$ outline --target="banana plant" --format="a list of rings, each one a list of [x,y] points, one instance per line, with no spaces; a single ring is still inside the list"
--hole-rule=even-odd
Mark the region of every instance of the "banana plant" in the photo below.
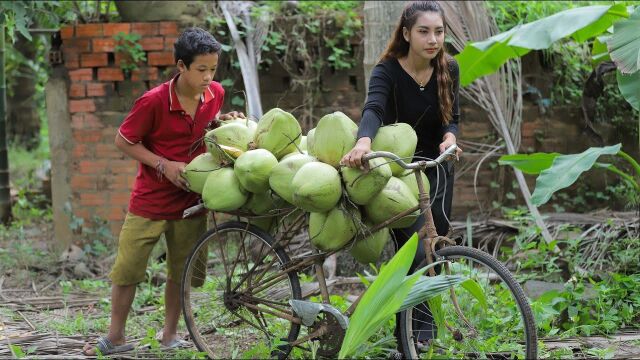
[[[606,147],[592,147],[579,154],[564,155],[557,153],[545,153],[523,154],[505,155],[499,158],[499,165],[509,165],[519,169],[523,172],[529,174],[539,175],[536,180],[536,186],[531,198],[532,202],[538,206],[545,204],[555,192],[572,185],[582,173],[593,168],[601,168],[617,174],[635,190],[636,194],[640,194],[640,164],[629,155],[621,150],[621,143]],[[613,164],[598,162],[598,158],[605,155],[614,155],[628,162],[635,171],[635,177],[621,170]]]

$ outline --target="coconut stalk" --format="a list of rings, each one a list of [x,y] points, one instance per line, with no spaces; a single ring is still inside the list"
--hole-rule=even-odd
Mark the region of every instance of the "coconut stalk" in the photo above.
[[[505,63],[496,73],[483,77],[466,87],[460,89],[460,94],[487,111],[492,124],[504,141],[508,154],[516,154],[519,148],[521,139],[522,103],[521,66],[520,58]],[[466,43],[485,39],[497,33],[497,26],[482,2],[476,1],[467,2],[440,2],[447,14],[448,35],[454,48],[458,51],[462,51]],[[519,170],[514,168],[514,172],[522,194],[526,204],[537,225],[541,230],[541,234],[547,243],[552,243],[552,238],[537,207],[531,202],[531,193],[526,183],[523,173]]]
[[[266,18],[259,19],[256,24],[253,24],[250,16],[250,9],[253,5],[252,2],[244,1],[220,1],[218,3],[223,13],[229,29],[239,61],[244,84],[247,107],[247,115],[258,120],[263,114],[259,89],[258,65],[260,61],[260,57],[261,47],[265,39],[268,22]],[[234,21],[234,17],[240,19],[244,26],[246,33],[246,43],[242,39]]]
[[[6,92],[5,69],[5,25],[0,23],[0,221],[6,224],[9,220],[11,215],[10,187],[9,182],[9,168],[7,150],[6,117]]]

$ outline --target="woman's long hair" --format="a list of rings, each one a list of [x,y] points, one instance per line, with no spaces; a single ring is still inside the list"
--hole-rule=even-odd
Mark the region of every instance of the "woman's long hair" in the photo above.
[[[416,1],[407,5],[404,9],[400,19],[392,37],[386,49],[380,59],[380,61],[388,60],[392,58],[398,59],[407,55],[410,47],[409,43],[404,39],[403,32],[404,27],[411,31],[421,13],[426,12],[434,12],[440,15],[446,30],[446,18],[443,10],[437,1]],[[452,118],[452,110],[453,82],[450,75],[449,68],[449,62],[453,60],[451,56],[447,54],[444,45],[438,53],[435,58],[431,60],[431,64],[434,68],[437,79],[440,116],[442,124],[448,125]]]

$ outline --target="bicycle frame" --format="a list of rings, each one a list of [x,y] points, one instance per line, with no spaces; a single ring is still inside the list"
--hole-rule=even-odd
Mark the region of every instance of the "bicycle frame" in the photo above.
[[[370,228],[368,232],[373,233],[406,216],[418,210],[425,219],[425,223],[417,233],[423,243],[427,264],[432,264],[434,259],[435,247],[439,242],[452,243],[449,239],[437,234],[430,206],[430,195],[425,190],[420,172],[428,168],[436,166],[455,155],[457,145],[452,145],[435,160],[418,162],[407,164],[394,154],[386,152],[376,152],[365,155],[363,160],[367,161],[377,157],[384,157],[396,161],[402,168],[413,170],[417,181],[419,193],[418,205],[404,211],[379,224]],[[361,239],[366,236],[360,235],[339,249],[324,253],[314,250],[312,255],[299,258],[292,258],[289,263],[275,274],[266,279],[261,275],[261,284],[254,289],[256,293],[265,289],[287,276],[291,272],[314,266],[323,304],[330,304],[330,296],[323,268],[324,259],[350,246],[353,242]],[[289,227],[276,236],[273,247],[282,246],[287,246],[294,237],[290,236],[305,226],[304,219],[306,215],[302,213],[293,221]],[[258,304],[247,301],[238,301],[243,305],[256,310],[262,311],[298,324],[302,324],[302,319],[290,312],[265,303],[271,309],[266,309]],[[296,346],[310,339],[324,335],[329,330],[323,326],[317,330],[293,342],[290,346]],[[364,291],[346,311],[345,315],[349,316],[353,313],[364,293]],[[257,219],[276,215],[254,216],[237,212],[228,212],[228,214],[237,216]],[[454,305],[459,316],[468,323],[460,311],[452,289],[451,289]],[[202,209],[195,207],[185,211],[185,217]],[[429,276],[436,276],[435,269],[429,268]],[[448,271],[448,264],[445,262],[445,270]],[[293,208],[289,213],[293,213],[297,208]],[[214,217],[214,227],[218,226]],[[243,276],[249,276],[250,271]],[[288,213],[282,211],[278,214]]]

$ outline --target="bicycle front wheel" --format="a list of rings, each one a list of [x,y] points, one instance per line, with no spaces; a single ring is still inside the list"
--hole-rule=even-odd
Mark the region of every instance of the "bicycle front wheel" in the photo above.
[[[202,236],[187,261],[181,289],[183,309],[186,325],[193,340],[199,350],[207,353],[210,358],[262,358],[271,356],[286,357],[290,349],[287,345],[298,337],[301,325],[292,319],[294,314],[289,303],[289,299],[301,299],[299,280],[295,271],[285,272],[280,270],[289,263],[289,259],[282,247],[274,246],[274,240],[269,234],[247,223],[231,221],[210,230]]]
[[[534,318],[530,306],[522,288],[505,266],[489,255],[477,249],[460,246],[450,246],[437,251],[438,260],[448,261],[449,274],[460,275],[475,282],[478,286],[456,286],[453,290],[460,312],[456,309],[451,292],[446,292],[429,301],[427,305],[421,304],[400,313],[397,330],[400,349],[406,358],[418,359],[423,352],[428,352],[448,358],[529,359],[535,359],[537,355],[537,338]],[[441,266],[441,273],[445,273],[445,266]]]

